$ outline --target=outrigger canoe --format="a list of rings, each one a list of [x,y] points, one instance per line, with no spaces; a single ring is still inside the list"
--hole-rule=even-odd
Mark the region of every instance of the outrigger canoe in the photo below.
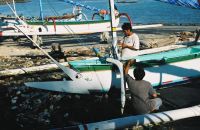
[[[74,77],[74,79],[70,80],[59,81],[39,82],[29,82],[25,85],[34,88],[42,89],[46,90],[64,92],[69,93],[90,94],[94,92],[105,93],[109,91],[112,87],[116,88],[120,88],[121,77],[119,71],[116,66],[111,63],[107,62],[105,57],[102,58],[74,61],[69,62],[70,67],[69,69]],[[144,79],[148,81],[152,84],[154,88],[158,88],[159,86],[171,84],[186,81],[192,78],[200,77],[200,45],[199,45],[189,47],[176,49],[157,53],[140,55],[132,58],[136,59],[137,63],[134,65],[141,65],[145,68],[146,75]],[[129,75],[133,76],[133,72],[134,66],[129,70]]]

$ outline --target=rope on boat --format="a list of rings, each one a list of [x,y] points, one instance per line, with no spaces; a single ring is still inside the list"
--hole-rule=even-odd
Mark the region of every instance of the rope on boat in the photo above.
[[[171,4],[176,5],[188,7],[198,9],[200,9],[200,0],[157,0],[155,1],[159,1]]]
[[[88,10],[95,11],[96,12],[100,12],[98,11],[102,10],[95,7],[93,7],[79,3],[80,2],[75,2],[72,0],[62,0],[65,2],[73,5],[82,7]]]
[[[100,17],[102,19],[103,19],[105,18],[98,13],[94,13],[92,17],[92,20],[94,20],[94,18],[96,15]]]
[[[52,19],[54,24],[54,30],[56,33],[56,24],[55,19]]]
[[[52,5],[52,3],[48,0],[47,1],[47,3],[51,10],[54,14],[55,15],[59,16],[59,14]]]

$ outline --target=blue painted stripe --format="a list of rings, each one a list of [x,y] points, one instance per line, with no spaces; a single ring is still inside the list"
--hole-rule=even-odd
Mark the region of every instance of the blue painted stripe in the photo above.
[[[177,84],[184,83],[196,78],[199,78],[200,76],[200,75],[196,75],[196,76],[189,77],[185,77],[175,80],[162,82],[160,83],[156,83],[152,84],[153,88],[157,89],[158,88],[161,86],[169,85],[174,84],[172,85]]]

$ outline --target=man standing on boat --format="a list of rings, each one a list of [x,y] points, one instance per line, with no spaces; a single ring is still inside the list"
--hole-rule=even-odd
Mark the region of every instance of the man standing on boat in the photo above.
[[[119,44],[122,48],[122,52],[121,56],[122,60],[126,60],[131,58],[136,55],[135,52],[136,51],[140,49],[140,45],[139,38],[137,34],[133,32],[132,27],[130,23],[125,23],[122,25],[122,29],[124,33],[124,35],[125,35],[123,39]]]
[[[135,79],[132,78],[128,73],[130,66],[131,66],[137,61],[135,60],[130,60],[124,65],[125,81],[127,82],[131,95],[131,104],[133,107],[134,114],[144,114],[149,113],[155,110],[158,110],[159,108],[162,104],[162,100],[159,98],[157,98],[157,94],[155,90],[153,88],[150,82],[143,80],[145,73],[144,69],[141,67],[136,67],[133,72]]]

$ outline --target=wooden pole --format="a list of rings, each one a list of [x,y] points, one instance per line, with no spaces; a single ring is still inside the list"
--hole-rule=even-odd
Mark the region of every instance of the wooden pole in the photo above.
[[[200,116],[200,105],[196,105],[196,106],[185,108],[175,110],[160,112],[161,113],[156,113],[141,115],[124,117],[120,118],[113,119],[99,122],[91,123],[69,127],[62,128],[62,130],[111,130],[127,128],[133,126],[147,125],[154,124],[171,122],[183,119]],[[58,129],[53,129],[56,130],[60,130]]]

